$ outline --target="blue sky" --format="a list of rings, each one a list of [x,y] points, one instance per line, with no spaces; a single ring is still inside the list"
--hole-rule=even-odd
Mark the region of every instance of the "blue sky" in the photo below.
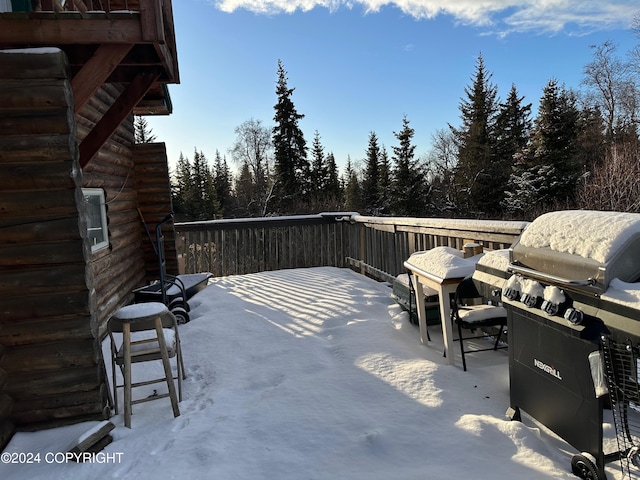
[[[175,112],[167,117],[148,117],[149,125],[159,141],[165,142],[172,167],[182,151],[191,160],[195,148],[212,160],[217,149],[235,169],[229,150],[236,139],[234,128],[253,117],[271,128],[273,121],[278,58],[284,63],[297,111],[306,116],[300,123],[309,147],[317,129],[326,153],[333,152],[341,168],[349,156],[355,165],[364,158],[370,131],[374,131],[390,155],[392,146],[398,144],[392,132],[401,130],[404,114],[415,131],[416,155],[425,156],[431,148],[431,137],[437,130],[460,123],[459,106],[465,87],[471,84],[478,55],[482,55],[501,99],[506,97],[512,83],[536,109],[543,88],[552,77],[572,88],[580,88],[584,66],[593,58],[591,46],[608,40],[616,43],[622,56],[640,41],[630,29],[631,20],[640,13],[638,0],[269,0],[179,0],[173,2],[181,84],[169,86]]]

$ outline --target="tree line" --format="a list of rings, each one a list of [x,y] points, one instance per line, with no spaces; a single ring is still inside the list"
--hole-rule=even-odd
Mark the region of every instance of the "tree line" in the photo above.
[[[566,208],[631,211],[640,212],[640,139],[638,134],[640,46],[625,59],[619,56],[614,44],[609,42],[593,47],[593,59],[585,68],[580,91],[567,88],[554,77],[544,86],[535,118],[531,107],[513,84],[505,99],[501,100],[481,53],[477,58],[475,69],[459,105],[460,125],[447,125],[433,134],[431,151],[417,157],[410,120],[405,114],[390,151],[380,144],[375,130],[370,132],[363,162],[357,165],[349,158],[341,175],[333,153],[326,150],[317,130],[309,146],[298,123],[305,116],[297,111],[292,98],[295,89],[290,87],[283,63],[278,60],[274,125],[268,128],[261,120],[250,119],[235,128],[236,140],[229,153],[238,170],[233,174],[225,156],[216,151],[212,162],[197,148],[191,160],[181,154],[172,177],[173,207],[179,220],[200,220],[228,217],[245,217],[313,213],[324,211],[356,211],[366,215],[387,216],[502,218],[531,219],[548,210]]]

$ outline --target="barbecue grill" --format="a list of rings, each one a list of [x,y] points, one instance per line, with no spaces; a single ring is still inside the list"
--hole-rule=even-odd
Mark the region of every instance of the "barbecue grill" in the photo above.
[[[606,454],[603,450],[603,412],[609,397],[596,395],[589,355],[600,350],[603,337],[637,347],[640,343],[640,308],[626,296],[612,294],[611,282],[634,289],[633,283],[640,281],[640,214],[587,211],[561,211],[542,215],[529,225],[509,251],[510,262],[507,270],[510,275],[502,287],[502,301],[507,309],[508,325],[510,392],[510,417],[519,419],[521,409],[563,438],[581,453],[572,459],[573,472],[585,478],[605,478],[604,463],[620,457],[619,453]]]

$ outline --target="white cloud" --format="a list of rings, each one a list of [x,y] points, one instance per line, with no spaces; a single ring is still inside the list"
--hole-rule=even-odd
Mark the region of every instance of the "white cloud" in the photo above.
[[[214,5],[221,10],[227,12],[243,9],[262,14],[292,13],[299,10],[305,12],[317,7],[325,8],[333,12],[343,8],[361,7],[366,13],[375,13],[384,7],[394,7],[417,19],[431,19],[439,15],[449,15],[458,23],[485,27],[499,34],[520,31],[560,32],[569,26],[573,29],[588,31],[592,30],[628,27],[634,16],[640,14],[640,7],[637,0],[600,0],[596,1],[574,0],[213,0]]]

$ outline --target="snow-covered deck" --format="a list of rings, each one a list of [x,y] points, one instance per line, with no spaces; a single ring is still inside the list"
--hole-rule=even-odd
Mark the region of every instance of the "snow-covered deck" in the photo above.
[[[0,478],[7,480],[65,478],[84,479],[137,478],[141,479],[212,478],[241,480],[272,479],[385,479],[465,478],[481,479],[511,478],[526,479],[576,479],[570,472],[571,447],[525,418],[525,423],[511,422],[504,416],[509,403],[507,353],[500,351],[473,356],[468,372],[447,364],[442,355],[442,337],[437,326],[429,329],[434,341],[428,346],[420,344],[418,330],[391,297],[390,287],[347,269],[326,267],[267,272],[219,278],[191,299],[191,322],[180,327],[187,372],[180,418],[173,418],[169,401],[160,400],[135,406],[131,429],[124,428],[122,416],[114,417],[113,442],[104,450],[103,463],[55,462],[55,453],[64,451],[96,422],[41,432],[16,434],[5,453],[38,453],[41,462],[28,464],[0,463]],[[616,463],[606,467],[610,479],[620,478]]]

